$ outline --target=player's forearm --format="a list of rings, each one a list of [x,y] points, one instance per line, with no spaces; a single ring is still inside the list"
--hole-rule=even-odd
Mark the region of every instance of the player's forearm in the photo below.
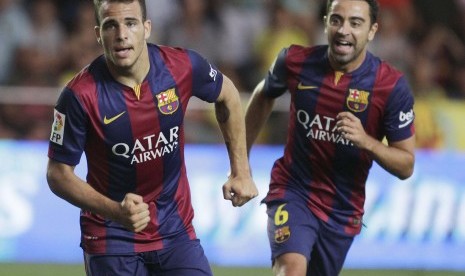
[[[120,206],[119,202],[114,201],[99,193],[88,184],[75,175],[72,168],[54,161],[50,161],[47,170],[47,180],[51,191],[59,197],[65,200],[71,204],[84,210],[92,212],[108,219],[114,220],[117,216]]]
[[[376,162],[387,171],[400,179],[405,179],[411,176],[413,172],[415,158],[413,153],[403,149],[392,146],[385,145],[381,142],[370,137],[370,146],[366,149],[371,155]]]
[[[259,134],[266,122],[269,117],[274,105],[274,99],[264,96],[262,92],[264,81],[258,84],[253,93],[249,101],[248,105],[246,109],[245,121],[246,125],[246,132],[247,152],[250,153],[251,148],[253,144],[256,140]]]
[[[234,176],[243,175],[249,175],[250,173],[247,156],[245,138],[245,126],[241,102],[238,91],[234,89],[235,91],[231,91],[224,100],[216,103],[215,108],[216,117],[224,139],[230,160],[231,174]]]

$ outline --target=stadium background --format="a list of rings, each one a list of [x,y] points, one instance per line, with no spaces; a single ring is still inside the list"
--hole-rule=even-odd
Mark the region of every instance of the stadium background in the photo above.
[[[465,275],[465,127],[465,21],[465,0],[383,0],[380,16],[380,29],[369,49],[405,72],[413,89],[416,101],[417,159],[415,175],[406,181],[398,181],[374,165],[367,185],[366,225],[349,254],[343,275],[429,275],[434,272],[438,275]],[[61,88],[72,75],[101,51],[94,38],[92,2],[84,0],[0,0],[0,275],[83,275],[79,246],[78,210],[51,194],[45,181],[46,149],[53,107]],[[265,73],[277,51],[291,43],[324,43],[321,21],[325,0],[147,0],[149,15],[153,22],[152,42],[195,48],[234,80],[246,102],[254,85]],[[258,198],[240,209],[230,207],[221,197],[221,185],[226,177],[227,165],[226,155],[211,107],[194,100],[190,105],[186,120],[187,162],[196,214],[195,221],[197,231],[215,268],[215,275],[270,275],[265,231],[266,217]],[[282,98],[279,102],[252,155],[252,168],[262,196],[265,192],[272,161],[281,153],[286,131],[288,99]],[[85,176],[84,158],[77,171]]]

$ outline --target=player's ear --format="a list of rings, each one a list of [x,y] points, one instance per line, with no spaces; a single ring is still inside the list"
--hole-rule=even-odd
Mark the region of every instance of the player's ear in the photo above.
[[[101,46],[102,43],[100,34],[100,30],[99,26],[95,26],[94,29],[97,41]]]
[[[327,27],[326,22],[327,24],[327,18],[326,14],[323,18],[324,33],[327,33]]]
[[[373,40],[378,29],[378,23],[373,23],[371,27],[369,32],[368,39],[370,41],[372,41]]]
[[[146,40],[150,37],[151,33],[152,24],[151,20],[147,20],[142,24],[144,24],[145,34],[145,40]]]

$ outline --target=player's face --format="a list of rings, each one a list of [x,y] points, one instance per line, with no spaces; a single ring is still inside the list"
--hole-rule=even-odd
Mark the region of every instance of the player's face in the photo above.
[[[346,72],[350,72],[358,68],[362,63],[365,57],[368,42],[373,39],[378,27],[377,23],[372,24],[370,21],[369,6],[367,2],[359,0],[335,0],[332,4],[328,14],[325,19],[325,33],[326,31],[329,47],[329,56],[331,64],[335,70]]]
[[[114,2],[104,2],[99,10],[100,26],[96,26],[95,30],[99,43],[103,46],[108,65],[119,71],[124,70],[137,70],[138,66],[138,62],[142,62],[141,59],[142,54],[146,54],[146,40],[150,36],[151,24],[150,20],[143,21],[141,8],[137,0],[130,3]]]

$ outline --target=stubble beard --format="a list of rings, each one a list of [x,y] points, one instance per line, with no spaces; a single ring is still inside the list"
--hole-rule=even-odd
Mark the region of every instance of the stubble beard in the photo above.
[[[342,70],[347,68],[351,63],[355,61],[361,56],[363,49],[359,49],[355,48],[354,49],[351,53],[347,54],[337,54],[332,48],[330,51],[329,56],[332,64],[335,68],[333,69],[338,70]]]

